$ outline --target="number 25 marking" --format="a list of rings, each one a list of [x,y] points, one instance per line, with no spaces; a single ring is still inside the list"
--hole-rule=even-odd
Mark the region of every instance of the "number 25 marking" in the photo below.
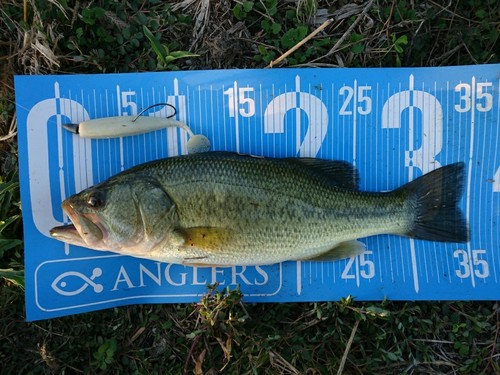
[[[351,257],[348,261],[346,267],[342,273],[341,278],[344,279],[356,279],[356,275],[351,272],[353,266],[355,261],[359,261],[359,275],[364,279],[372,279],[375,275],[375,266],[373,261],[366,258],[367,255],[371,255],[372,251],[367,250],[361,254],[357,257]]]
[[[371,86],[357,86],[357,97],[353,100],[355,100],[354,106],[356,106],[357,112],[361,115],[366,115],[371,113],[372,107],[372,101],[370,97],[365,93],[371,91]],[[352,115],[353,111],[347,109],[354,97],[355,92],[355,88],[348,86],[344,86],[339,89],[339,94],[346,97],[339,111],[339,115]],[[363,102],[364,106],[362,104]]]

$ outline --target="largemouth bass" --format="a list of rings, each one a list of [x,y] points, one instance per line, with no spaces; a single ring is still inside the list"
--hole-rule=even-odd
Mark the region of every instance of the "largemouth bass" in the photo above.
[[[468,227],[458,204],[463,189],[464,163],[456,163],[437,169],[391,192],[363,192],[358,190],[358,173],[350,163],[309,158],[263,158],[226,152],[208,152],[164,159],[143,164],[116,175],[65,200],[61,205],[73,224],[54,228],[50,232],[54,238],[75,245],[159,261],[191,265],[255,265],[270,264],[289,260],[338,259],[356,255],[365,249],[356,239],[379,234],[392,234],[433,241],[468,242]]]

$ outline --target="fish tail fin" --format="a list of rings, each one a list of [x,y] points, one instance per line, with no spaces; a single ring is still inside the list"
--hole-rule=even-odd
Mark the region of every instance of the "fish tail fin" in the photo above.
[[[469,242],[469,229],[465,218],[458,205],[464,187],[465,165],[463,161],[445,166],[430,172],[412,181],[396,190],[396,194],[404,194],[407,198],[414,215],[406,235],[412,238],[434,241],[451,242]]]

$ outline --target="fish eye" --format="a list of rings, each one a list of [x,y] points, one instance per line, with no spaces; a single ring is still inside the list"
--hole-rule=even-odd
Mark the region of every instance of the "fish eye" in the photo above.
[[[104,199],[102,195],[98,192],[93,192],[89,194],[88,194],[86,202],[89,207],[96,208],[102,207],[104,204]]]

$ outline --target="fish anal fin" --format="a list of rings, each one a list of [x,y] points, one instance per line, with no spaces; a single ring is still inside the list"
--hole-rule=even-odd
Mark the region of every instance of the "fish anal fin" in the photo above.
[[[319,261],[333,261],[347,258],[352,257],[359,255],[365,251],[366,249],[365,245],[361,242],[356,240],[341,242],[331,249],[318,256],[311,258],[306,260]]]
[[[231,241],[232,236],[231,231],[225,228],[213,227],[193,227],[189,228],[178,229],[176,232],[184,238],[182,246],[187,249],[193,248],[209,252],[217,252],[224,248],[227,248]]]

